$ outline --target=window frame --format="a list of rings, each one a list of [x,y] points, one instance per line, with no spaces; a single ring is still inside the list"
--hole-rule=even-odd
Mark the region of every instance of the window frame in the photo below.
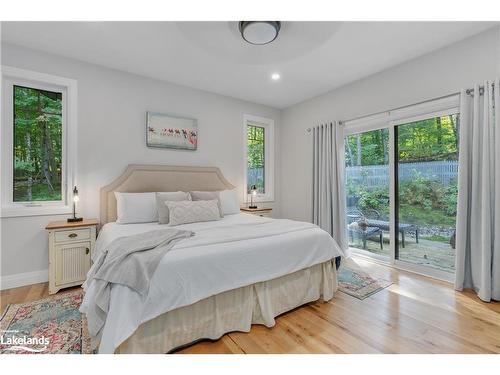
[[[373,254],[368,251],[349,246],[351,253],[374,260],[375,261],[386,265],[390,265],[398,269],[404,270],[435,278],[447,282],[452,282],[456,271],[449,272],[417,264],[410,263],[399,259],[396,255],[396,244],[399,235],[396,230],[396,178],[395,174],[396,166],[396,159],[394,150],[395,140],[395,128],[400,125],[446,115],[453,114],[460,114],[460,95],[457,94],[438,99],[430,100],[425,102],[407,106],[402,108],[344,122],[344,143],[347,136],[359,134],[376,130],[385,129],[389,130],[388,150],[389,156],[389,191],[390,201],[389,205],[390,245],[390,252],[388,257]]]
[[[1,88],[2,104],[2,119],[0,150],[2,156],[1,169],[1,217],[35,216],[40,215],[67,214],[72,212],[72,186],[76,185],[76,160],[77,150],[76,146],[77,106],[77,81],[72,79],[2,65],[2,84]],[[37,89],[62,92],[62,134],[61,177],[62,199],[55,201],[13,202],[13,163],[14,109],[13,94],[14,86],[22,86]]]
[[[274,120],[257,116],[245,114],[243,117],[243,137],[244,141],[243,145],[244,153],[244,187],[243,191],[244,197],[244,202],[250,202],[250,194],[247,193],[247,169],[248,158],[247,135],[247,127],[248,125],[261,127],[264,128],[264,170],[265,190],[265,194],[257,194],[253,199],[254,202],[274,202],[274,175],[275,171],[274,156],[275,151],[274,134],[274,128],[275,124]]]

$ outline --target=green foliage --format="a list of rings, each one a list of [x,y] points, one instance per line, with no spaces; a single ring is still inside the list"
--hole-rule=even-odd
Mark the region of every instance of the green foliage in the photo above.
[[[450,115],[433,118],[402,125],[397,127],[398,152],[400,162],[411,162],[435,160],[458,160],[458,144],[459,140],[458,129],[458,115]]]
[[[350,166],[363,165],[383,165],[388,163],[388,146],[389,133],[387,129],[382,129],[349,136],[346,139],[346,153],[345,155],[346,165]],[[358,162],[360,158],[361,163]]]
[[[404,163],[411,162],[434,160],[458,160],[459,125],[458,115],[448,115],[405,124],[397,127],[399,161]],[[387,129],[381,129],[352,135],[346,137],[345,158],[347,166],[370,165],[388,165],[388,147],[389,133]]]
[[[263,194],[265,191],[264,175],[265,159],[265,129],[262,127],[250,125],[247,128],[247,166],[248,170],[247,183],[247,189],[249,193],[251,185],[256,185],[258,192]]]
[[[451,226],[455,226],[457,184],[454,180],[449,187],[443,186],[440,182],[427,178],[416,172],[415,172],[411,179],[399,183],[399,191],[400,219],[406,222],[420,224]]]
[[[421,225],[433,225],[447,227],[453,227],[455,224],[457,195],[457,185],[455,180],[449,187],[445,187],[438,182],[415,173],[414,177],[399,184],[399,219],[401,222],[410,223]],[[346,186],[346,194],[350,197],[357,197],[357,207],[368,216],[371,209],[380,212],[381,218],[387,220],[389,216],[389,208],[388,187],[379,187],[368,189],[363,186],[355,185],[349,181]]]
[[[442,202],[443,208],[446,214],[450,216],[456,216],[457,210],[458,187],[456,179],[445,191],[442,198]]]
[[[28,161],[22,160],[16,157],[14,163],[14,170],[18,173],[23,175],[27,175],[32,174],[35,172],[35,166],[33,162],[32,161]]]
[[[53,193],[49,188],[48,185],[42,181],[43,182],[37,182],[35,181],[32,185],[32,196],[36,198],[37,201],[56,201],[62,199],[61,189],[61,185],[55,185]],[[28,193],[28,188],[26,183],[22,184],[18,183],[15,187],[14,192],[16,196],[22,198],[18,201],[27,201]]]
[[[61,200],[62,136],[62,97],[61,93],[47,91],[26,87],[14,86],[14,197],[14,201]]]

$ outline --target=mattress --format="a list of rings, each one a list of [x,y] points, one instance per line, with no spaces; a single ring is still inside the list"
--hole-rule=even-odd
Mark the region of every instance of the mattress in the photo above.
[[[339,247],[328,233],[313,225],[304,225],[302,229],[271,235],[216,241],[219,234],[236,230],[244,232],[247,227],[250,233],[254,227],[274,219],[241,213],[227,216],[218,221],[180,225],[175,228],[195,231],[195,236],[191,239],[179,242],[164,256],[153,276],[148,294],[143,297],[126,286],[116,284],[111,287],[110,307],[99,345],[99,353],[111,353],[142,324],[162,314],[197,302],[220,293],[261,282],[271,280],[327,261],[343,254]],[[108,223],[102,228],[97,241],[93,259],[112,241],[119,237],[159,229],[158,223],[133,224]],[[89,284],[80,310],[84,313],[93,299],[93,284]]]

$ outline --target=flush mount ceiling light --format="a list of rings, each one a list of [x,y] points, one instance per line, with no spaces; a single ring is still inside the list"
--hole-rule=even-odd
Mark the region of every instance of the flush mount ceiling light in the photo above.
[[[271,75],[271,79],[275,81],[279,80],[280,78],[280,74],[278,73],[274,73]]]
[[[239,29],[243,39],[247,42],[251,44],[258,45],[264,45],[270,43],[276,39],[279,33],[281,26],[281,21],[239,21]]]

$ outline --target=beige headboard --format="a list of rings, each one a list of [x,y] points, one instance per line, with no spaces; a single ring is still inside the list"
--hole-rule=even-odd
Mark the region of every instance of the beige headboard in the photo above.
[[[130,164],[118,178],[100,190],[100,224],[103,225],[111,221],[115,221],[117,216],[116,207],[116,199],[113,192],[158,192],[181,191],[192,191],[196,190],[205,191],[212,191],[230,189],[235,187],[225,179],[220,170],[216,167],[171,166],[167,165],[144,165]]]

